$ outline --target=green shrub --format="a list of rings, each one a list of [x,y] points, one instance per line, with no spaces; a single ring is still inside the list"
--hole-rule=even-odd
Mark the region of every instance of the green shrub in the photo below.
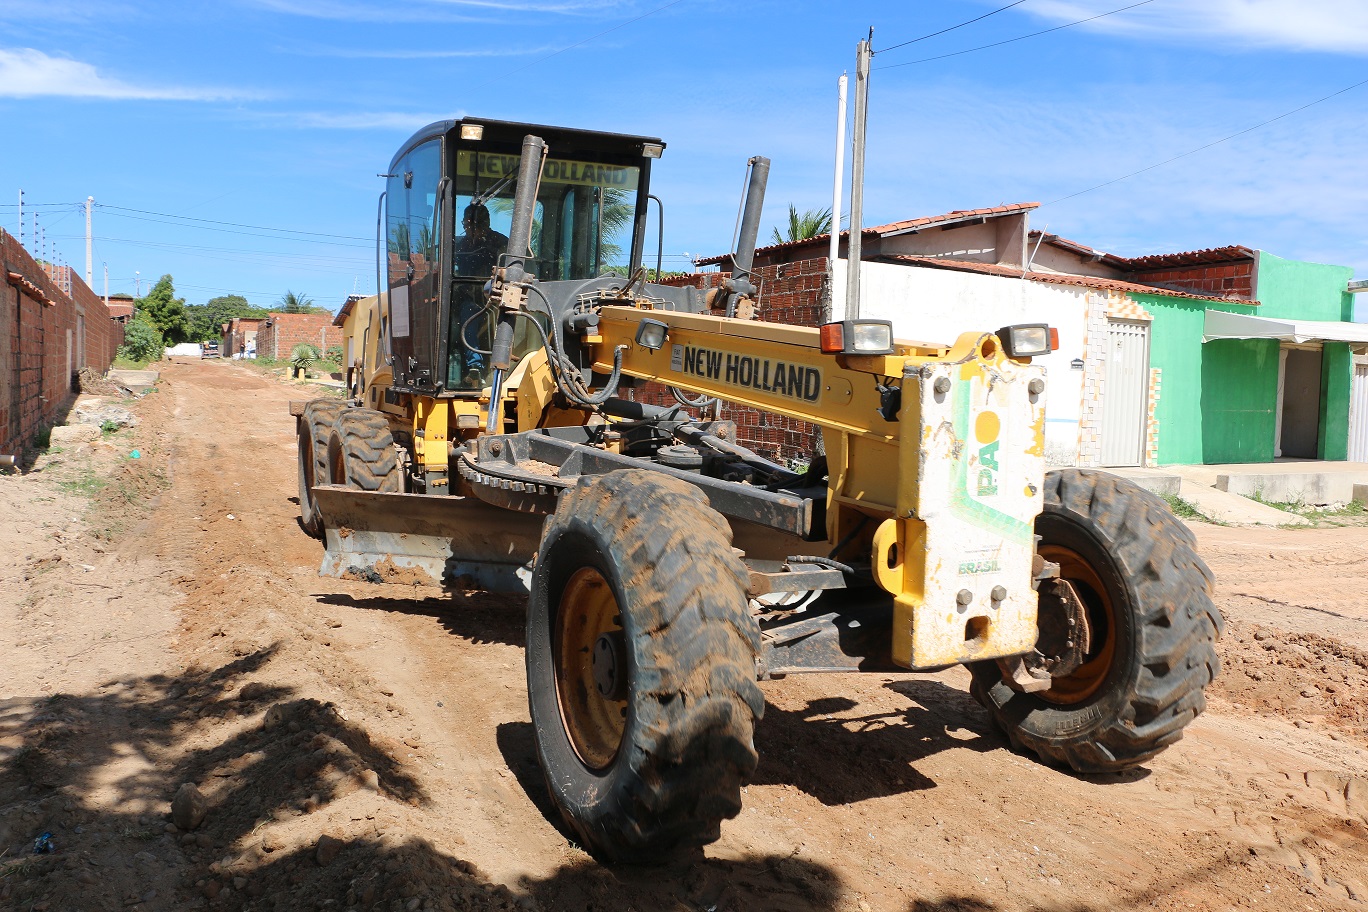
[[[125,338],[117,353],[118,359],[141,363],[160,360],[164,352],[164,341],[162,335],[151,322],[139,317],[128,324],[125,330]]]

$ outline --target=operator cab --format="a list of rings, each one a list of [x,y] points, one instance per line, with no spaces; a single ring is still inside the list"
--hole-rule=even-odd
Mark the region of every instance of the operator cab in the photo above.
[[[430,395],[475,395],[490,383],[489,352],[496,315],[486,304],[486,286],[507,251],[523,136],[531,133],[546,140],[548,152],[537,192],[526,269],[543,284],[588,285],[604,274],[628,275],[641,263],[650,165],[665,147],[660,139],[468,118],[431,124],[410,138],[391,162],[383,201],[384,285],[390,301],[390,338],[395,390]],[[541,337],[527,321],[520,321],[514,348],[515,359],[541,347]]]

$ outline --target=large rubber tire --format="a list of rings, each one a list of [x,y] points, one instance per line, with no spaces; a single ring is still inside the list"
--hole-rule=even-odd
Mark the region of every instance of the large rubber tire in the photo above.
[[[327,455],[328,475],[332,483],[373,492],[398,493],[403,491],[403,480],[391,431],[385,415],[379,411],[361,408],[350,408],[342,411],[335,420],[329,438]]]
[[[307,533],[315,537],[322,537],[322,524],[312,492],[314,485],[328,482],[328,445],[334,422],[346,405],[341,400],[317,399],[306,403],[297,424],[299,499],[301,524]]]
[[[620,470],[568,490],[546,523],[532,583],[526,649],[529,701],[539,759],[553,800],[583,846],[604,862],[652,863],[677,850],[704,845],[719,838],[721,821],[740,813],[740,787],[757,765],[752,731],[765,706],[755,673],[760,631],[748,613],[744,565],[730,548],[731,530],[696,487],[649,470]],[[620,644],[620,701],[595,696],[596,649],[580,650],[600,632]]]
[[[1161,499],[1129,481],[1104,472],[1072,469],[1047,473],[1043,511],[1035,526],[1042,555],[1061,564],[1061,576],[1071,581],[1085,603],[1093,641],[1082,666],[1041,693],[1017,693],[1006,684],[995,661],[971,665],[973,693],[1018,750],[1032,751],[1046,761],[1087,773],[1119,771],[1141,764],[1181,738],[1184,729],[1205,708],[1204,689],[1220,670],[1214,644],[1223,629],[1223,618],[1209,597],[1213,576],[1195,552],[1195,538]]]

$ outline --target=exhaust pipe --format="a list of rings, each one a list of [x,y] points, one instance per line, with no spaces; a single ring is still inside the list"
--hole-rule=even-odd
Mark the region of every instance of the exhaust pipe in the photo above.
[[[757,293],[757,288],[750,280],[768,176],[771,162],[763,156],[753,156],[748,162],[750,174],[737,241],[737,247],[732,256],[734,266],[732,276],[724,285],[730,293],[727,300],[726,313],[728,317],[734,316],[738,300],[742,297],[754,297]]]
[[[755,156],[748,161],[751,171],[745,199],[743,215],[739,233],[737,249],[733,256],[734,267],[733,279],[749,276],[753,263],[768,175],[771,163],[769,159],[761,156]]]
[[[526,276],[525,265],[531,242],[531,225],[546,147],[543,139],[530,134],[524,137],[515,194],[512,221],[502,280],[496,280],[494,294],[505,294],[508,286],[523,282]],[[515,310],[508,305],[508,299],[505,295],[500,302],[500,313],[493,340],[490,362],[492,368],[489,404],[486,423],[486,431],[492,434],[498,430],[501,417],[499,413],[504,377],[511,364],[511,352],[514,335]]]

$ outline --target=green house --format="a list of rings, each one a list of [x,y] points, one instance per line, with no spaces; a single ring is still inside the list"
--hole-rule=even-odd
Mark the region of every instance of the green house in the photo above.
[[[1149,346],[1151,374],[1163,392],[1154,401],[1149,437],[1156,442],[1154,464],[1268,463],[1279,457],[1330,460],[1350,459],[1351,394],[1368,398],[1368,365],[1362,353],[1368,349],[1368,324],[1353,322],[1352,269],[1291,260],[1244,248],[1223,248],[1223,254],[1203,262],[1203,272],[1226,272],[1227,291],[1245,291],[1249,304],[1131,293],[1130,297],[1151,316]],[[1174,277],[1150,275],[1145,280],[1157,284]],[[1354,416],[1356,426],[1368,418],[1359,408]],[[1368,454],[1354,452],[1354,459],[1368,459]],[[1247,274],[1248,290],[1239,287]]]

